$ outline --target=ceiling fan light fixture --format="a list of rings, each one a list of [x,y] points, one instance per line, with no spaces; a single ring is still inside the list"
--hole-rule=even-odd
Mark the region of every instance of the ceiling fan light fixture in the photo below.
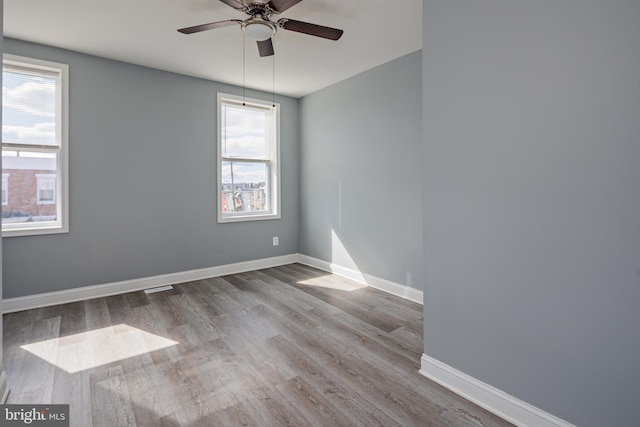
[[[247,36],[259,41],[264,41],[270,39],[274,33],[276,29],[275,25],[271,25],[265,21],[258,20],[254,21],[245,22],[242,26],[243,30]]]

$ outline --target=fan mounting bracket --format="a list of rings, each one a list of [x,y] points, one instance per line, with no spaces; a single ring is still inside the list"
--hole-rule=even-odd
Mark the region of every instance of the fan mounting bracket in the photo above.
[[[267,21],[271,15],[279,13],[269,7],[268,3],[253,2],[246,5],[245,10],[246,13],[253,17],[261,17]]]

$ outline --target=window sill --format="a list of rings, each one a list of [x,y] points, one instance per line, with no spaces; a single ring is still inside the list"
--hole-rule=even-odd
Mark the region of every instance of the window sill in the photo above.
[[[218,223],[224,223],[243,222],[280,219],[282,215],[278,214],[265,214],[263,215],[243,215],[223,217],[221,216],[218,217]]]
[[[45,235],[52,234],[61,234],[69,232],[68,227],[56,225],[57,226],[44,226],[40,227],[20,228],[2,229],[2,238],[18,237],[25,236]]]

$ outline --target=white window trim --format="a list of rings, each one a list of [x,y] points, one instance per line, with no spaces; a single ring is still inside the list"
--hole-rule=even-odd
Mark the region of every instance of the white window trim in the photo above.
[[[69,232],[69,178],[68,174],[69,104],[69,66],[65,64],[9,54],[3,54],[3,64],[16,65],[22,65],[26,64],[30,67],[37,68],[44,70],[60,72],[60,96],[61,108],[60,127],[61,131],[59,153],[57,157],[57,172],[60,176],[57,180],[56,196],[59,200],[57,214],[58,221],[54,222],[30,223],[6,224],[2,228],[2,237],[11,237],[37,235],[67,233]]]
[[[6,200],[2,202],[2,206],[7,206],[8,204],[9,195],[8,188],[8,178],[10,174],[6,173],[2,173],[2,191],[6,196]]]
[[[217,219],[218,223],[227,223],[249,221],[281,219],[281,213],[280,161],[280,104],[278,103],[223,93],[217,93],[217,100],[217,180],[216,184],[217,188]],[[240,104],[244,103],[248,106],[254,105],[260,107],[274,107],[276,137],[272,149],[271,157],[272,157],[269,180],[270,192],[270,212],[266,213],[248,212],[239,213],[231,215],[223,215],[221,202],[222,198],[222,127],[221,106],[223,101],[232,101]]]

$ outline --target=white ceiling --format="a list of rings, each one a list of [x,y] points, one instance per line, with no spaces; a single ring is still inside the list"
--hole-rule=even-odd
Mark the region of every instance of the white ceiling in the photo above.
[[[216,0],[4,0],[4,36],[49,45],[174,72],[241,86],[243,82],[243,33],[238,25],[190,35],[179,34],[176,29],[210,22],[231,19],[245,19],[246,15]],[[273,58],[275,58],[275,92],[298,98],[421,48],[422,44],[422,0],[304,0],[281,14],[272,16],[272,21],[284,17],[342,29],[345,33],[339,41],[331,41],[280,29],[274,37],[275,57],[259,58],[255,41],[246,39],[246,87],[272,92],[273,84]]]

